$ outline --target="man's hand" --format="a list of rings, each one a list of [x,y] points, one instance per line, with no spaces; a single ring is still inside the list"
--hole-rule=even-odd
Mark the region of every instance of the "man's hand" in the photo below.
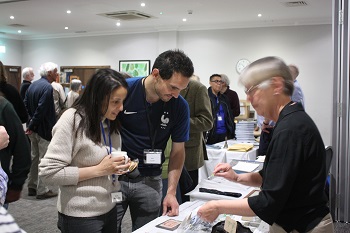
[[[26,136],[27,135],[30,135],[34,132],[32,130],[28,129],[25,131]]]
[[[179,214],[179,205],[177,201],[176,196],[171,194],[167,194],[164,199],[163,202],[163,211],[162,216],[166,216],[165,215],[172,217],[173,216],[178,216]]]

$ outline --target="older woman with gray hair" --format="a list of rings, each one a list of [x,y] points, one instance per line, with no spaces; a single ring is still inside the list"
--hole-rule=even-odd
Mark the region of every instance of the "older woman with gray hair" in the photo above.
[[[258,114],[276,122],[274,133],[267,151],[263,169],[257,173],[247,173],[237,174],[229,164],[218,164],[214,170],[214,174],[234,182],[250,186],[261,187],[259,195],[238,200],[225,200],[211,201],[202,206],[198,211],[198,215],[204,220],[211,222],[215,220],[220,213],[231,214],[246,216],[257,216],[270,225],[270,232],[334,232],[333,224],[324,190],[327,173],[325,148],[320,134],[314,122],[305,112],[301,104],[290,101],[293,90],[293,81],[287,65],[278,57],[265,57],[250,64],[241,75],[239,82],[245,86],[247,97]]]

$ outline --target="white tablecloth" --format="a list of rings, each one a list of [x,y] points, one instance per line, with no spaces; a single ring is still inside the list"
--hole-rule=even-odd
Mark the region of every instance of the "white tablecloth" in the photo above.
[[[191,216],[195,216],[200,206],[201,206],[206,202],[200,201],[195,201],[193,202],[186,202],[180,205],[179,216],[174,217],[162,216],[159,217],[140,228],[133,232],[136,233],[162,233],[177,232],[177,230],[171,231],[155,227],[159,224],[169,219],[172,219],[182,221],[191,214]],[[250,227],[254,233],[268,233],[269,227],[266,223],[255,217],[249,222],[242,220],[242,216],[228,215],[233,219],[240,222],[246,226]],[[220,215],[219,218],[220,221],[225,219],[225,215]]]

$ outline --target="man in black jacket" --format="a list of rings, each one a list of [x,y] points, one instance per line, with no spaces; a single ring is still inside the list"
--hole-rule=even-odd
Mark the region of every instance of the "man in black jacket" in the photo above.
[[[212,74],[209,81],[210,85],[208,89],[208,94],[211,102],[212,110],[212,114],[214,121],[213,128],[208,132],[207,139],[207,144],[214,144],[218,142],[224,141],[226,137],[229,139],[235,138],[235,129],[233,120],[234,118],[230,107],[229,102],[226,96],[220,93],[222,86],[223,81],[219,74]]]

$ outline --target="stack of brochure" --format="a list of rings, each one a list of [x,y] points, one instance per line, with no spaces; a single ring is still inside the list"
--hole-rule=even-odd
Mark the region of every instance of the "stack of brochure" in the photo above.
[[[239,121],[236,125],[236,129],[235,134],[236,132],[236,137],[237,141],[255,141],[254,133],[255,121]]]

